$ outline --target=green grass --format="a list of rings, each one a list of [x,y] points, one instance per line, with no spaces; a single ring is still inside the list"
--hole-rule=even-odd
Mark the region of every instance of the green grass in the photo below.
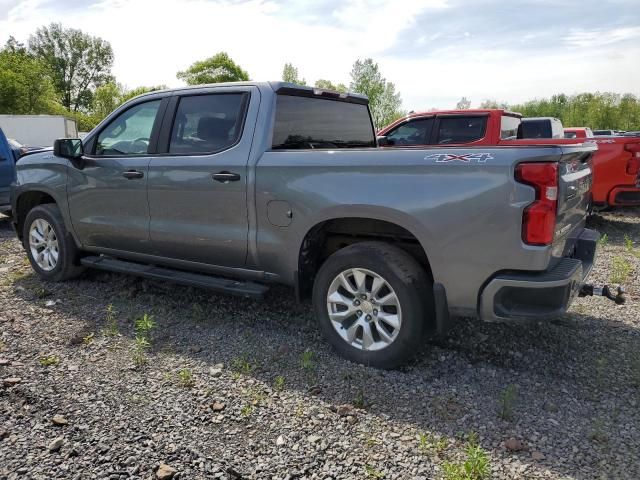
[[[377,470],[372,466],[367,464],[364,467],[365,474],[367,478],[377,479],[381,479],[384,478],[384,474],[381,472]]]
[[[315,355],[313,351],[306,350],[308,351],[304,351],[301,357],[301,368],[308,371],[313,370],[316,368],[315,359]]]
[[[241,416],[245,417],[249,416],[253,412],[254,408],[251,404],[247,404],[242,407],[240,412]]]
[[[602,248],[606,247],[608,244],[608,236],[605,232],[599,239],[598,242],[598,246]]]
[[[191,370],[184,368],[178,371],[178,379],[179,385],[185,388],[192,388],[195,384],[195,379],[191,371]]]
[[[102,333],[106,336],[115,336],[119,334],[119,330],[117,320],[118,313],[114,308],[113,304],[109,304],[106,308],[105,315],[105,326]]]
[[[425,455],[432,451],[439,453],[443,452],[448,447],[449,443],[446,438],[438,438],[434,435],[429,433],[421,432],[418,434],[419,440],[419,448],[421,452]]]
[[[53,355],[44,355],[39,358],[39,362],[41,366],[45,367],[57,365],[60,361],[58,356]]]
[[[634,243],[632,239],[626,234],[624,236],[625,247],[628,252],[633,252],[634,248],[633,245]]]
[[[285,385],[285,377],[281,375],[277,375],[279,376],[276,376],[273,383],[273,387],[275,391],[281,391],[284,389]]]
[[[247,356],[243,354],[243,356],[235,358],[231,363],[231,369],[234,373],[234,377],[237,379],[241,375],[249,375],[255,370],[255,366],[250,363]]]
[[[443,466],[444,476],[445,480],[483,480],[488,478],[490,473],[490,464],[488,454],[481,448],[477,442],[477,434],[470,435],[465,452],[465,460],[462,462],[445,462]]]
[[[631,263],[622,256],[617,256],[613,258],[612,265],[612,271],[610,277],[610,281],[615,284],[621,284],[625,282],[629,277],[633,271],[633,267]]]
[[[141,317],[134,319],[135,340],[133,356],[134,365],[140,367],[147,363],[147,358],[146,353],[151,347],[151,339],[150,337],[152,330],[157,326],[152,317],[146,313]]]

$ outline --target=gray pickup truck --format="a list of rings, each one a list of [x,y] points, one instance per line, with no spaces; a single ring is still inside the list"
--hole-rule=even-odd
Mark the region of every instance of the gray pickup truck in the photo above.
[[[69,279],[88,267],[128,273],[250,297],[261,297],[273,282],[293,286],[299,299],[311,297],[317,322],[328,341],[346,358],[381,368],[396,367],[422,348],[426,333],[446,330],[451,316],[477,316],[486,321],[546,320],[562,314],[582,288],[594,261],[598,234],[583,227],[590,203],[592,145],[491,146],[378,149],[366,97],[285,84],[249,82],[175,89],[142,95],[119,107],[83,140],[56,140],[53,152],[30,155],[17,164],[17,182],[12,191],[13,222],[34,270],[44,279],[55,281]]]

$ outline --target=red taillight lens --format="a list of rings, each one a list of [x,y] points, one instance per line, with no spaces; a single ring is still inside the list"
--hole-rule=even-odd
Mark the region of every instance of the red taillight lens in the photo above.
[[[627,174],[632,175],[637,175],[640,171],[640,143],[633,143],[631,144],[625,144],[625,150],[626,150],[632,153],[632,157],[628,160],[626,170]]]
[[[526,243],[532,245],[550,245],[553,240],[556,221],[558,186],[558,163],[521,163],[516,168],[516,181],[533,186],[536,192],[536,200],[525,209],[523,216],[522,240]]]

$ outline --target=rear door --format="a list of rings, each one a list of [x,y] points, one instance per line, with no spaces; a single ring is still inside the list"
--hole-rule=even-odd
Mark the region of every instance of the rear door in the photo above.
[[[148,195],[150,210],[150,237],[156,253],[163,257],[228,267],[244,267],[247,253],[248,229],[247,196],[248,174],[247,166],[252,140],[253,126],[246,123],[248,118],[255,120],[259,103],[259,91],[255,86],[223,87],[173,96],[162,126],[160,147],[163,154],[151,160],[149,171]]]

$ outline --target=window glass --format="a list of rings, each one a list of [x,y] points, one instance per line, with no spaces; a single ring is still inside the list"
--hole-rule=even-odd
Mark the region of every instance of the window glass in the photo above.
[[[501,118],[501,133],[500,138],[503,140],[513,140],[517,139],[518,129],[521,122],[520,118],[506,115],[502,115]]]
[[[278,95],[272,145],[272,149],[328,149],[343,148],[376,147],[376,142],[370,116],[366,105],[326,99],[286,95]]]
[[[177,110],[172,130],[169,148],[169,153],[187,154],[210,153],[220,151],[228,148],[235,144],[240,136],[244,119],[245,106],[248,95],[244,93],[222,93],[190,96],[181,98]]]
[[[479,140],[484,137],[487,117],[443,117],[439,119],[439,127],[438,131],[437,144],[454,144],[467,143]]]
[[[143,154],[148,153],[148,149],[152,130],[158,109],[160,105],[161,100],[156,100],[137,105],[127,110],[118,116],[99,134],[96,147],[96,155],[122,155]]]
[[[431,131],[434,120],[434,117],[410,121],[401,125],[386,135],[386,137],[390,145],[425,145],[429,144]]]
[[[521,133],[522,131],[521,138],[528,139],[552,138],[551,127],[550,120],[544,119],[524,119],[522,122]]]
[[[577,136],[576,132],[565,132],[564,134],[564,138],[567,139],[572,139],[577,138]]]

